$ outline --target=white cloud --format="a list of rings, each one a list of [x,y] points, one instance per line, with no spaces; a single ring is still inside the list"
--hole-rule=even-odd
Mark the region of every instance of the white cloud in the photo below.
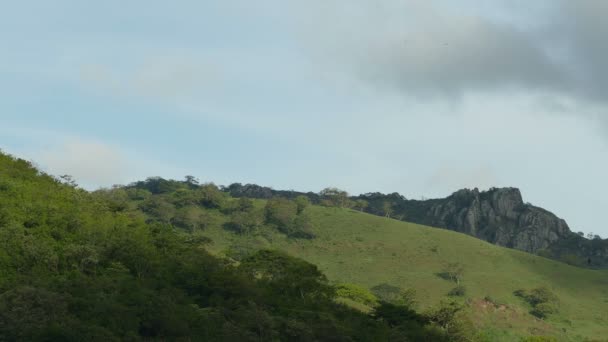
[[[72,138],[60,144],[38,152],[35,160],[49,173],[55,175],[62,175],[67,174],[73,176],[79,184],[87,188],[101,186],[109,186],[124,182],[127,178],[131,166],[128,160],[120,148],[97,141],[78,139]]]

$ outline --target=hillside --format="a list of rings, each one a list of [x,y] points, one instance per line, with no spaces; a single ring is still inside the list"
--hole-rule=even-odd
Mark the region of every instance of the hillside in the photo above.
[[[313,219],[316,238],[311,240],[292,240],[278,234],[263,234],[248,236],[232,234],[221,228],[210,228],[205,234],[214,240],[210,250],[221,254],[236,248],[277,248],[318,265],[332,282],[361,284],[369,288],[384,283],[404,288],[414,288],[422,310],[437,305],[455,285],[437,276],[449,262],[458,262],[465,266],[462,282],[467,291],[466,297],[474,304],[469,309],[477,324],[488,332],[492,340],[514,340],[516,335],[539,334],[553,335],[565,340],[582,340],[586,337],[599,339],[608,336],[608,272],[582,269],[526,253],[493,245],[462,234],[375,216],[347,209],[313,206],[308,209]],[[529,314],[527,304],[512,293],[516,290],[533,288],[547,285],[560,299],[559,313],[544,322]],[[500,306],[495,307],[482,299],[490,297]]]
[[[27,162],[0,153],[0,340],[99,340],[164,340],[257,341],[261,340],[344,341],[513,341],[532,336],[552,336],[564,341],[602,340],[608,335],[608,271],[578,268],[515,250],[499,247],[463,234],[385,218],[345,208],[326,193],[320,198],[324,206],[312,205],[306,196],[260,200],[232,197],[211,183],[201,184],[191,176],[180,182],[155,177],[126,186],[89,192],[78,188],[70,177],[57,178],[38,171]]]
[[[442,328],[404,305],[382,304],[371,314],[358,311],[337,302],[335,290],[315,265],[277,251],[262,251],[251,254],[236,265],[229,260],[215,258],[204,249],[209,240],[199,234],[187,234],[172,224],[148,217],[121,196],[125,192],[121,189],[91,193],[77,188],[70,177],[56,178],[36,170],[29,162],[0,153],[0,341],[314,341],[451,340],[466,336]],[[238,203],[222,196],[216,188],[208,187],[196,208],[210,212],[215,200]],[[152,198],[146,211],[160,214],[174,205]],[[134,191],[130,198],[135,200],[146,192]],[[175,197],[184,204],[185,197]]]
[[[519,189],[515,188],[492,188],[487,191],[480,191],[476,189],[462,189],[445,198],[422,200],[408,199],[398,193],[385,194],[379,193],[368,193],[348,198],[347,206],[355,206],[364,211],[375,215],[391,217],[410,222],[461,232],[498,245],[540,255],[581,267],[596,268],[608,268],[608,239],[603,240],[598,237],[589,239],[571,231],[567,223],[549,211],[525,202]],[[307,196],[313,203],[320,204],[324,199],[319,194],[310,192],[282,191],[256,185],[235,183],[223,189],[235,197],[244,197],[266,199],[276,196],[292,198],[299,196]],[[342,191],[341,196],[348,195]]]

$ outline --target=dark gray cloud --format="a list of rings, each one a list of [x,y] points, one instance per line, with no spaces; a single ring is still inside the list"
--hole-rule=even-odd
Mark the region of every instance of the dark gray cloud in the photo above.
[[[571,84],[575,85],[574,91],[582,95],[601,102],[608,102],[608,2],[600,0],[580,0],[576,1],[563,1],[559,10],[556,14],[549,31],[568,57],[568,65],[563,68],[569,73]]]
[[[481,90],[498,87],[517,88],[523,86],[534,89],[566,90],[569,77],[562,70],[529,35],[516,29],[488,21],[481,18],[469,17],[442,23],[439,30],[432,30],[404,35],[402,42],[395,42],[391,45],[378,46],[375,56],[368,61],[369,65],[374,66],[366,77],[384,79],[408,91],[419,92],[437,92],[449,95],[458,95],[469,90]]]
[[[495,7],[495,12],[504,12],[497,16],[478,2],[466,1],[460,8],[447,6],[445,2],[399,1],[384,1],[382,7],[371,1],[351,2],[347,12],[340,6],[322,6],[326,20],[316,20],[315,36],[340,62],[364,80],[393,87],[411,95],[440,95],[457,96],[473,91],[509,90],[559,95],[586,101],[605,104],[608,100],[608,10],[608,2],[600,0],[567,0],[547,2],[541,7],[519,2],[519,6]],[[342,3],[336,0],[333,5]]]

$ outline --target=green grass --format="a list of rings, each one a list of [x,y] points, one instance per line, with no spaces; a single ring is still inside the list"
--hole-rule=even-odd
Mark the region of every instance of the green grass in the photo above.
[[[476,325],[483,329],[489,340],[508,341],[529,335],[553,335],[562,340],[608,339],[608,272],[578,268],[515,250],[498,247],[463,234],[379,217],[346,209],[313,206],[306,209],[312,216],[317,238],[310,240],[292,240],[271,231],[242,237],[215,227],[204,232],[215,241],[209,248],[215,253],[222,253],[233,245],[280,249],[318,265],[331,281],[360,284],[369,288],[384,283],[416,290],[420,310],[425,310],[439,303],[455,285],[437,276],[449,262],[458,262],[464,265],[464,274],[461,284],[466,286],[470,314]],[[545,285],[560,298],[559,313],[543,322],[528,314],[530,307],[512,293],[519,288],[529,289]],[[482,299],[488,295],[501,305],[495,306]]]

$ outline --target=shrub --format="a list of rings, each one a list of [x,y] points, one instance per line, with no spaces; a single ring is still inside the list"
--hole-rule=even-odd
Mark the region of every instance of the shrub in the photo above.
[[[531,305],[535,306],[539,304],[553,302],[557,302],[557,296],[546,287],[539,287],[531,290],[526,299]]]
[[[388,302],[393,302],[398,300],[400,296],[401,288],[386,283],[382,283],[371,288],[371,292],[377,297],[382,300]]]
[[[466,292],[466,288],[462,285],[460,285],[453,288],[453,289],[448,292],[448,296],[455,296],[460,297],[465,296]]]
[[[547,318],[548,316],[557,312],[557,309],[554,303],[541,303],[536,305],[530,313],[535,316],[542,319]]]
[[[371,288],[371,291],[376,297],[385,302],[410,307],[414,307],[416,303],[415,297],[417,292],[411,288],[404,290],[400,288],[386,283],[382,283]]]
[[[539,318],[543,319],[548,317],[548,315],[558,312],[557,305],[559,301],[557,296],[551,291],[545,287],[539,287],[529,291],[529,292],[522,289],[516,290],[513,294],[522,298],[534,308],[529,312],[533,315]]]
[[[336,295],[339,297],[347,298],[359,303],[361,303],[370,306],[375,306],[378,302],[378,298],[372,293],[367,289],[358,285],[345,283],[346,284],[340,284],[336,286]]]

